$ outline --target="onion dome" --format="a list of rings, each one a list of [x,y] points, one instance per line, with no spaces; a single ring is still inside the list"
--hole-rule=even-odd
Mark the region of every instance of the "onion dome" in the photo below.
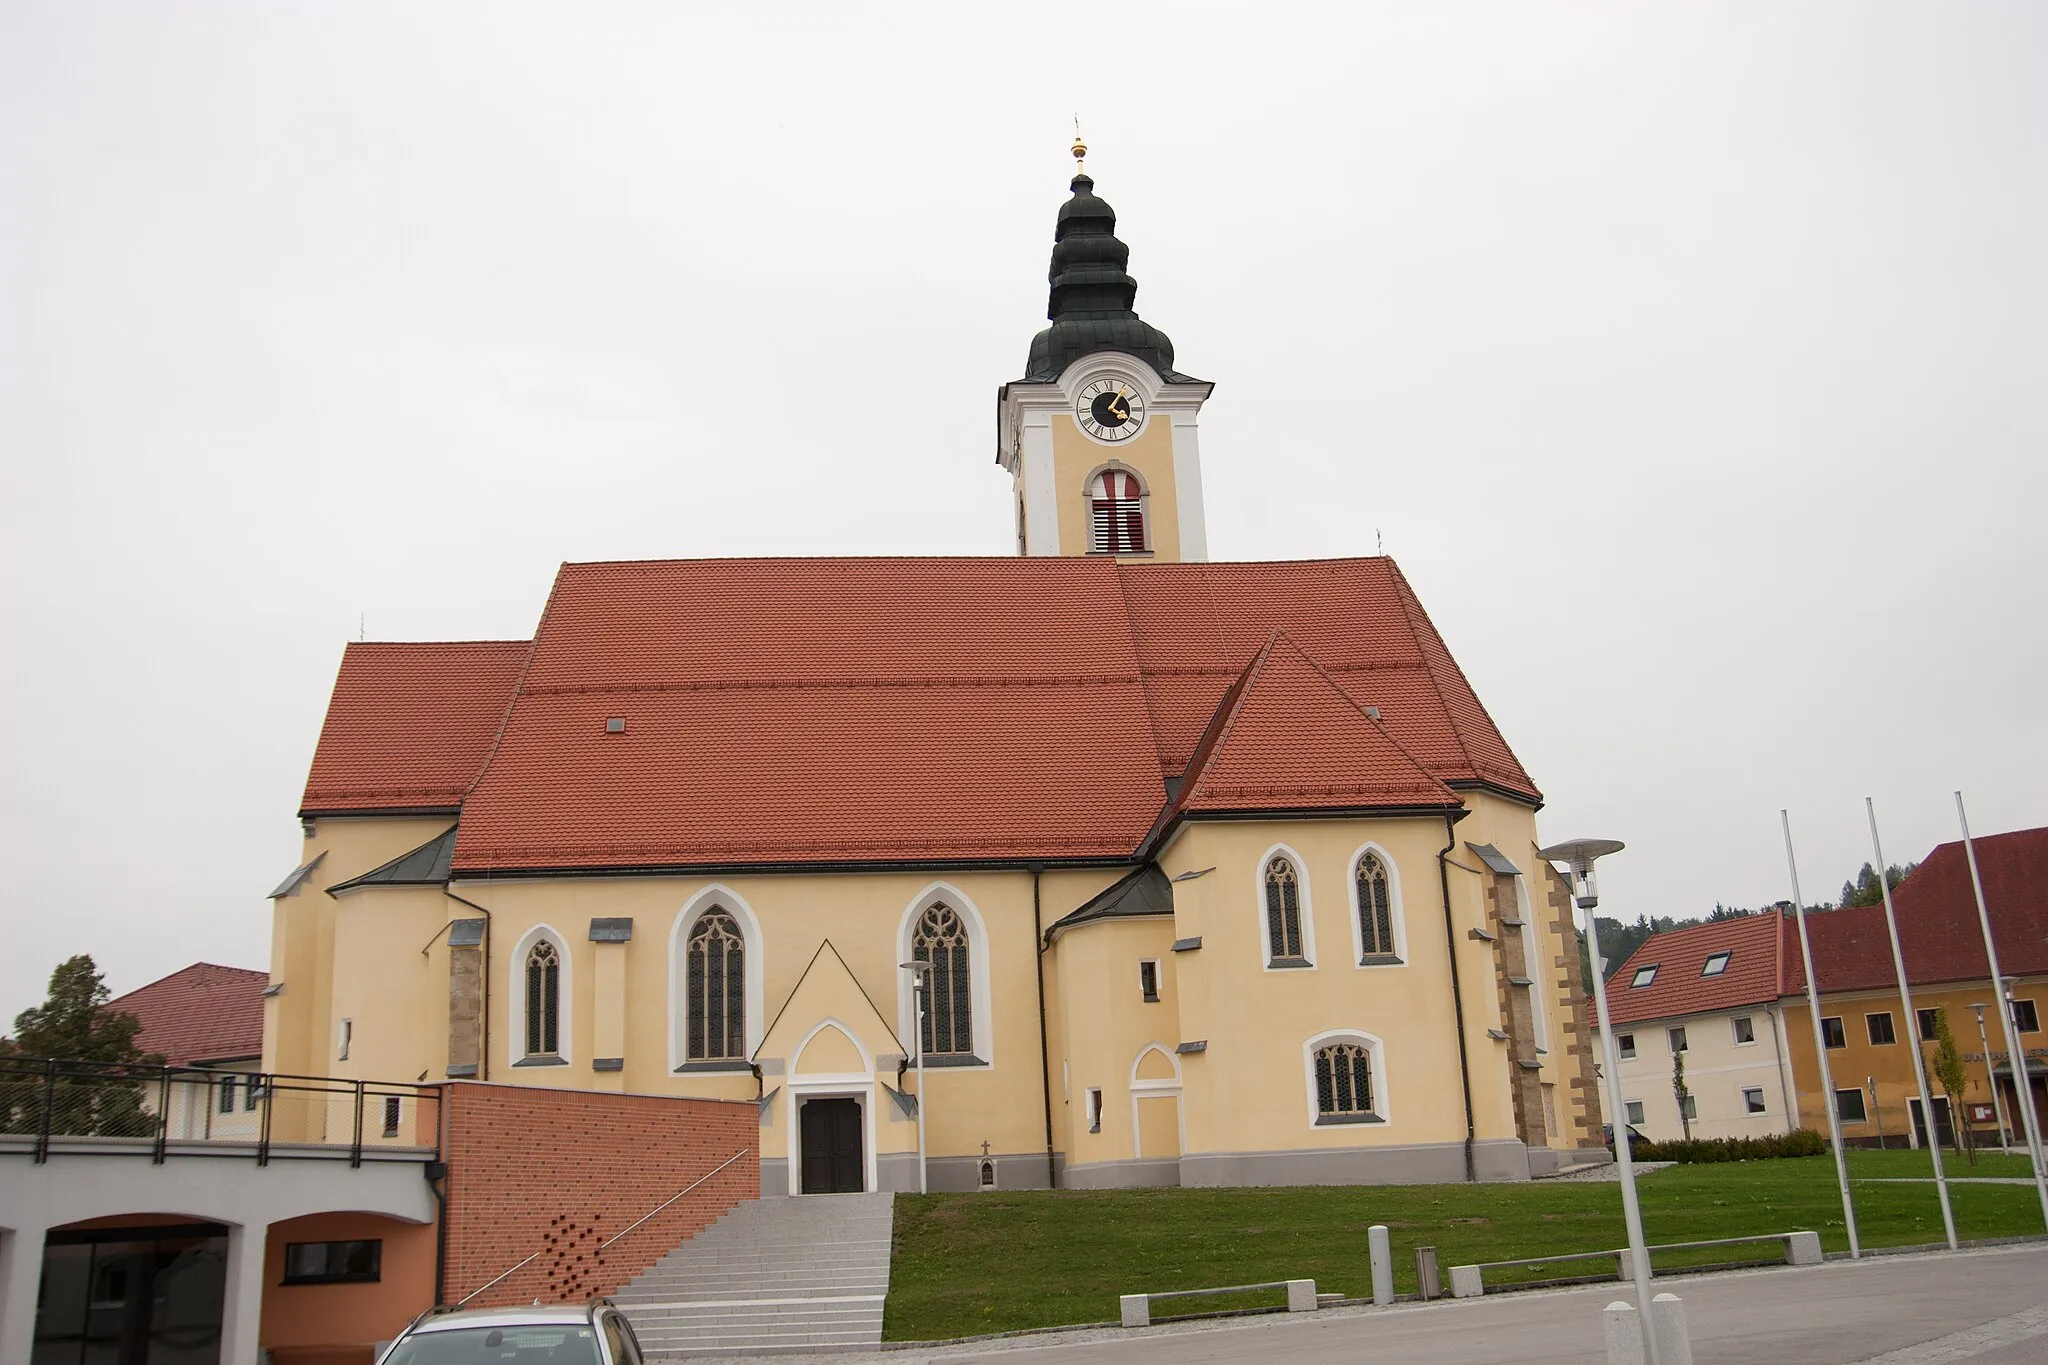
[[[1094,181],[1083,171],[1071,181],[1072,196],[1059,210],[1049,273],[1048,317],[1052,325],[1033,337],[1024,382],[1054,382],[1075,359],[1101,351],[1125,352],[1143,360],[1168,382],[1196,382],[1174,370],[1174,347],[1165,333],[1141,320],[1133,308],[1137,284],[1126,270],[1130,249],[1115,236],[1115,212],[1108,203],[1094,194]]]

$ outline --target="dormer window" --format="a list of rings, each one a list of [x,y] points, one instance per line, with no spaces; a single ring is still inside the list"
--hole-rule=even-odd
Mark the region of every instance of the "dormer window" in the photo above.
[[[1708,977],[1717,976],[1725,972],[1729,964],[1731,956],[1730,951],[1718,951],[1709,955],[1705,961],[1701,973],[1701,977]]]
[[[1099,474],[1090,482],[1087,492],[1090,530],[1089,551],[1093,553],[1121,554],[1144,553],[1150,549],[1145,526],[1145,495],[1136,475],[1126,470],[1110,469]]]
[[[1654,982],[1658,969],[1659,964],[1649,964],[1638,968],[1634,973],[1630,984],[1631,988],[1640,988],[1649,986]]]

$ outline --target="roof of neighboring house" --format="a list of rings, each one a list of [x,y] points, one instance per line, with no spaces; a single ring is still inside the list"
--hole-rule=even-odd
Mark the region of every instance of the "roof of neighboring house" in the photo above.
[[[1783,992],[1779,915],[1776,909],[1758,914],[1699,924],[1657,934],[1644,941],[1606,982],[1610,1019],[1618,1025],[1774,1002]],[[1726,967],[1714,976],[1701,974],[1710,958],[1724,952],[1729,955]],[[1630,984],[1640,969],[1655,965],[1654,979],[1640,987]]]
[[[1180,786],[1187,816],[1233,808],[1445,805],[1449,787],[1485,785],[1532,803],[1541,799],[1390,559],[1249,564],[1118,564],[1110,557],[980,559],[755,559],[565,564],[528,653],[525,645],[460,646],[436,664],[417,646],[349,647],[306,803],[408,809],[460,800],[454,875],[481,871],[1046,860],[1120,862],[1137,856]],[[1305,727],[1328,722],[1345,736],[1334,754],[1307,742]],[[1211,764],[1182,784],[1198,745],[1213,730]]]
[[[141,1024],[136,1043],[145,1051],[162,1054],[170,1065],[192,1065],[260,1057],[262,1050],[263,992],[269,982],[266,972],[199,962],[110,1001],[105,1009],[133,1014]]]
[[[1990,978],[1965,847],[1958,841],[1939,845],[1892,893],[1909,983],[1928,984]],[[2008,976],[2048,973],[2048,827],[1977,837],[1974,842],[2002,971]],[[1897,979],[1882,904],[1808,915],[1807,926],[1818,981],[1823,991],[1895,988]],[[1806,985],[1794,923],[1786,917],[1786,992],[1802,991]]]
[[[531,645],[525,640],[421,643],[351,643],[346,646],[301,803],[302,813],[413,809],[456,810],[480,770],[503,719]]]

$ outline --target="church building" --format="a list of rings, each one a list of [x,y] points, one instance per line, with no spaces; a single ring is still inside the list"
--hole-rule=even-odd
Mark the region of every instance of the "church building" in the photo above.
[[[347,645],[301,803],[301,865],[277,888],[262,1063],[271,1072],[395,1080],[469,1078],[552,1088],[755,1101],[764,1195],[918,1188],[921,1123],[932,1189],[1524,1180],[1603,1143],[1589,1036],[1575,1008],[1582,966],[1566,887],[1536,855],[1540,792],[1489,716],[1391,559],[1208,563],[1198,422],[1213,385],[1180,372],[1167,334],[1140,318],[1113,212],[1083,172],[1056,216],[1047,325],[997,399],[997,461],[1013,482],[1017,555],[1009,558],[718,559],[564,564],[530,640]]]

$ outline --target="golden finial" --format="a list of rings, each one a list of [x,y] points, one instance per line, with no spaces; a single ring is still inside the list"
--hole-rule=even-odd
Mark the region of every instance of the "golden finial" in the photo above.
[[[1085,175],[1084,159],[1088,149],[1081,136],[1077,113],[1074,118],[1075,132],[1075,138],[1070,150],[1077,163],[1076,170],[1077,175]]]

